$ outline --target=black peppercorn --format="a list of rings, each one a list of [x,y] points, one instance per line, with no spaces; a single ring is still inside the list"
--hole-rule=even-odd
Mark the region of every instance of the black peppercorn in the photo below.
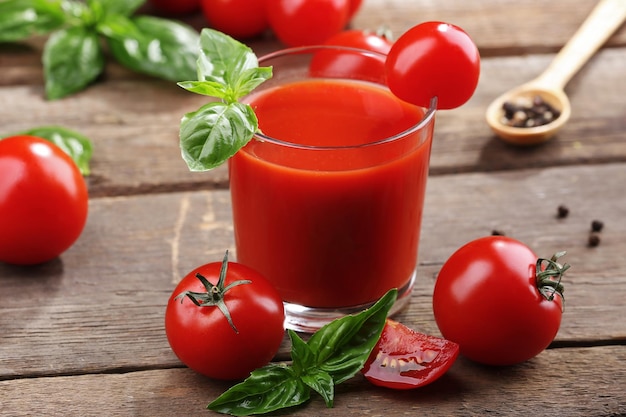
[[[569,213],[569,209],[568,207],[563,205],[559,205],[557,209],[557,217],[559,218],[563,218],[567,217]]]
[[[593,220],[591,224],[591,228],[592,232],[599,232],[603,230],[604,224],[602,221],[598,220]]]

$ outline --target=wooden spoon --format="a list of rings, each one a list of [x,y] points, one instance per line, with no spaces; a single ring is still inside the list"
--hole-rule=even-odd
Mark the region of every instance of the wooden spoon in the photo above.
[[[491,103],[486,112],[487,123],[500,138],[508,142],[519,145],[531,145],[540,143],[552,137],[569,119],[571,112],[571,106],[567,96],[564,92],[565,85],[623,22],[626,17],[626,0],[601,0],[575,34],[559,52],[546,70],[538,77],[503,94]],[[503,107],[504,102],[515,102],[521,98],[532,101],[535,96],[539,96],[547,103],[559,111],[560,115],[548,124],[534,127],[513,127],[503,123],[504,114]]]

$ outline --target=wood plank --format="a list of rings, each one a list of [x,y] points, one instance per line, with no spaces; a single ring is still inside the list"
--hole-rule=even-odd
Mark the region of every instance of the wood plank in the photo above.
[[[92,199],[87,227],[76,245],[59,259],[38,267],[15,267],[0,263],[0,327],[2,334],[0,345],[0,379],[27,375],[38,376],[169,366],[179,363],[170,350],[163,332],[164,308],[175,283],[184,274],[202,263],[219,260],[227,248],[234,251],[228,191],[153,194],[140,196]],[[438,334],[432,315],[431,296],[436,275],[443,262],[459,247],[468,241],[498,229],[526,243],[541,256],[549,256],[560,250],[569,250],[565,260],[574,266],[566,276],[566,310],[557,345],[624,343],[626,338],[624,295],[626,291],[626,267],[622,261],[626,243],[626,225],[623,221],[626,205],[623,193],[626,164],[609,164],[601,166],[554,168],[494,174],[471,174],[432,177],[428,187],[420,254],[419,279],[409,307],[398,318],[412,327],[431,334]],[[606,223],[600,246],[593,248],[586,247],[590,224],[595,218]],[[555,219],[558,204],[568,204],[572,213],[565,219]]]
[[[141,79],[137,80],[112,80],[92,86],[86,91],[64,100],[48,102],[41,98],[41,87],[20,85],[0,89],[0,124],[3,133],[16,132],[37,126],[55,124],[77,130],[93,140],[95,149],[89,186],[92,196],[115,195],[162,191],[222,188],[228,187],[226,166],[207,173],[190,173],[181,158],[178,143],[178,125],[183,114],[196,109],[206,101],[204,97],[189,93],[170,83],[156,80]],[[509,146],[495,137],[484,121],[484,112],[491,100],[509,88],[532,78],[545,69],[552,56],[540,55],[483,60],[482,78],[475,95],[466,105],[456,110],[439,112],[431,161],[431,174],[436,175],[455,172],[488,171],[586,163],[602,163],[626,160],[626,141],[622,140],[626,127],[626,87],[622,75],[626,69],[626,48],[604,50],[589,63],[567,88],[573,107],[573,117],[557,138],[542,146],[525,149]]]
[[[626,359],[626,346],[608,346],[603,347],[568,349],[550,349],[525,364],[506,368],[492,368],[479,366],[460,358],[445,376],[431,385],[412,391],[395,391],[374,387],[359,375],[336,388],[334,408],[327,408],[321,398],[313,394],[312,399],[302,407],[288,410],[288,415],[341,417],[352,416],[386,416],[391,417],[412,415],[445,416],[521,415],[550,416],[555,415],[614,416],[626,414],[626,395],[623,390],[626,374],[623,364]],[[3,415],[18,417],[35,415],[48,417],[53,416],[97,414],[115,416],[195,416],[218,415],[206,411],[205,406],[229,386],[225,383],[208,380],[187,369],[141,370],[122,374],[96,374],[0,381],[0,399]],[[565,375],[580,375],[574,382]]]

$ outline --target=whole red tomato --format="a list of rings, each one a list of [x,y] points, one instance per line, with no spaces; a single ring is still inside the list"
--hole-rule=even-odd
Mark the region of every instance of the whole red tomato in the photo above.
[[[212,378],[225,380],[244,379],[253,370],[265,365],[274,357],[284,337],[284,307],[279,294],[269,282],[257,272],[241,264],[229,262],[227,252],[222,263],[216,262],[203,265],[188,273],[175,288],[167,304],[165,315],[165,329],[168,341],[173,351],[183,363],[197,372]]]
[[[478,82],[480,71],[480,59],[478,49],[467,33],[457,26],[441,22],[426,22],[413,27],[396,40],[389,53],[386,63],[388,85],[392,92],[400,98],[410,103],[427,108],[432,98],[437,97],[437,109],[456,108],[463,104],[473,95]]]
[[[455,252],[446,262],[438,275],[433,294],[433,311],[438,326],[444,338],[459,343],[461,354],[477,362],[492,365],[510,365],[528,360],[543,351],[554,339],[560,327],[563,306],[561,276],[569,266],[556,264],[556,259],[565,253],[559,253],[549,260],[539,258],[524,244],[506,236],[488,236],[468,243]]]
[[[375,52],[379,54],[366,54],[349,51],[321,50],[315,54],[310,65],[311,76],[319,77],[348,78],[385,83],[385,56],[390,50],[392,43],[385,35],[365,30],[348,30],[337,33],[327,40],[324,45],[342,46]]]
[[[349,4],[348,19],[349,21],[358,12],[362,4],[362,0],[350,0]]]
[[[199,10],[200,6],[200,0],[149,0],[150,4],[159,11],[167,14],[176,16],[181,15],[190,14]]]
[[[348,22],[349,0],[267,0],[266,11],[270,27],[281,42],[286,45],[291,47],[308,45],[321,44],[333,35],[341,31]]]
[[[239,39],[249,38],[260,35],[268,26],[268,21],[265,10],[265,0],[200,0],[200,5],[204,16],[213,29],[217,30]]]
[[[44,139],[31,136],[14,136],[0,140],[0,261],[16,264],[37,264],[56,258],[73,244],[81,234],[87,219],[88,207],[88,194],[85,182],[76,164],[61,148]]]
[[[459,347],[456,343],[440,338],[416,332],[400,323],[388,319],[378,342],[367,361],[362,371],[365,377],[375,385],[396,389],[408,389],[417,388],[432,383],[444,374],[454,364],[459,352]]]

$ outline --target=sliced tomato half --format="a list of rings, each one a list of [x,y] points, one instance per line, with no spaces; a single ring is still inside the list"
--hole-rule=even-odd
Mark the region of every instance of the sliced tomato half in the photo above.
[[[459,353],[459,345],[448,340],[419,333],[398,322],[388,319],[381,336],[364,367],[362,372],[367,379],[375,385],[396,389],[411,389],[423,386],[433,382],[443,375],[454,363]]]

